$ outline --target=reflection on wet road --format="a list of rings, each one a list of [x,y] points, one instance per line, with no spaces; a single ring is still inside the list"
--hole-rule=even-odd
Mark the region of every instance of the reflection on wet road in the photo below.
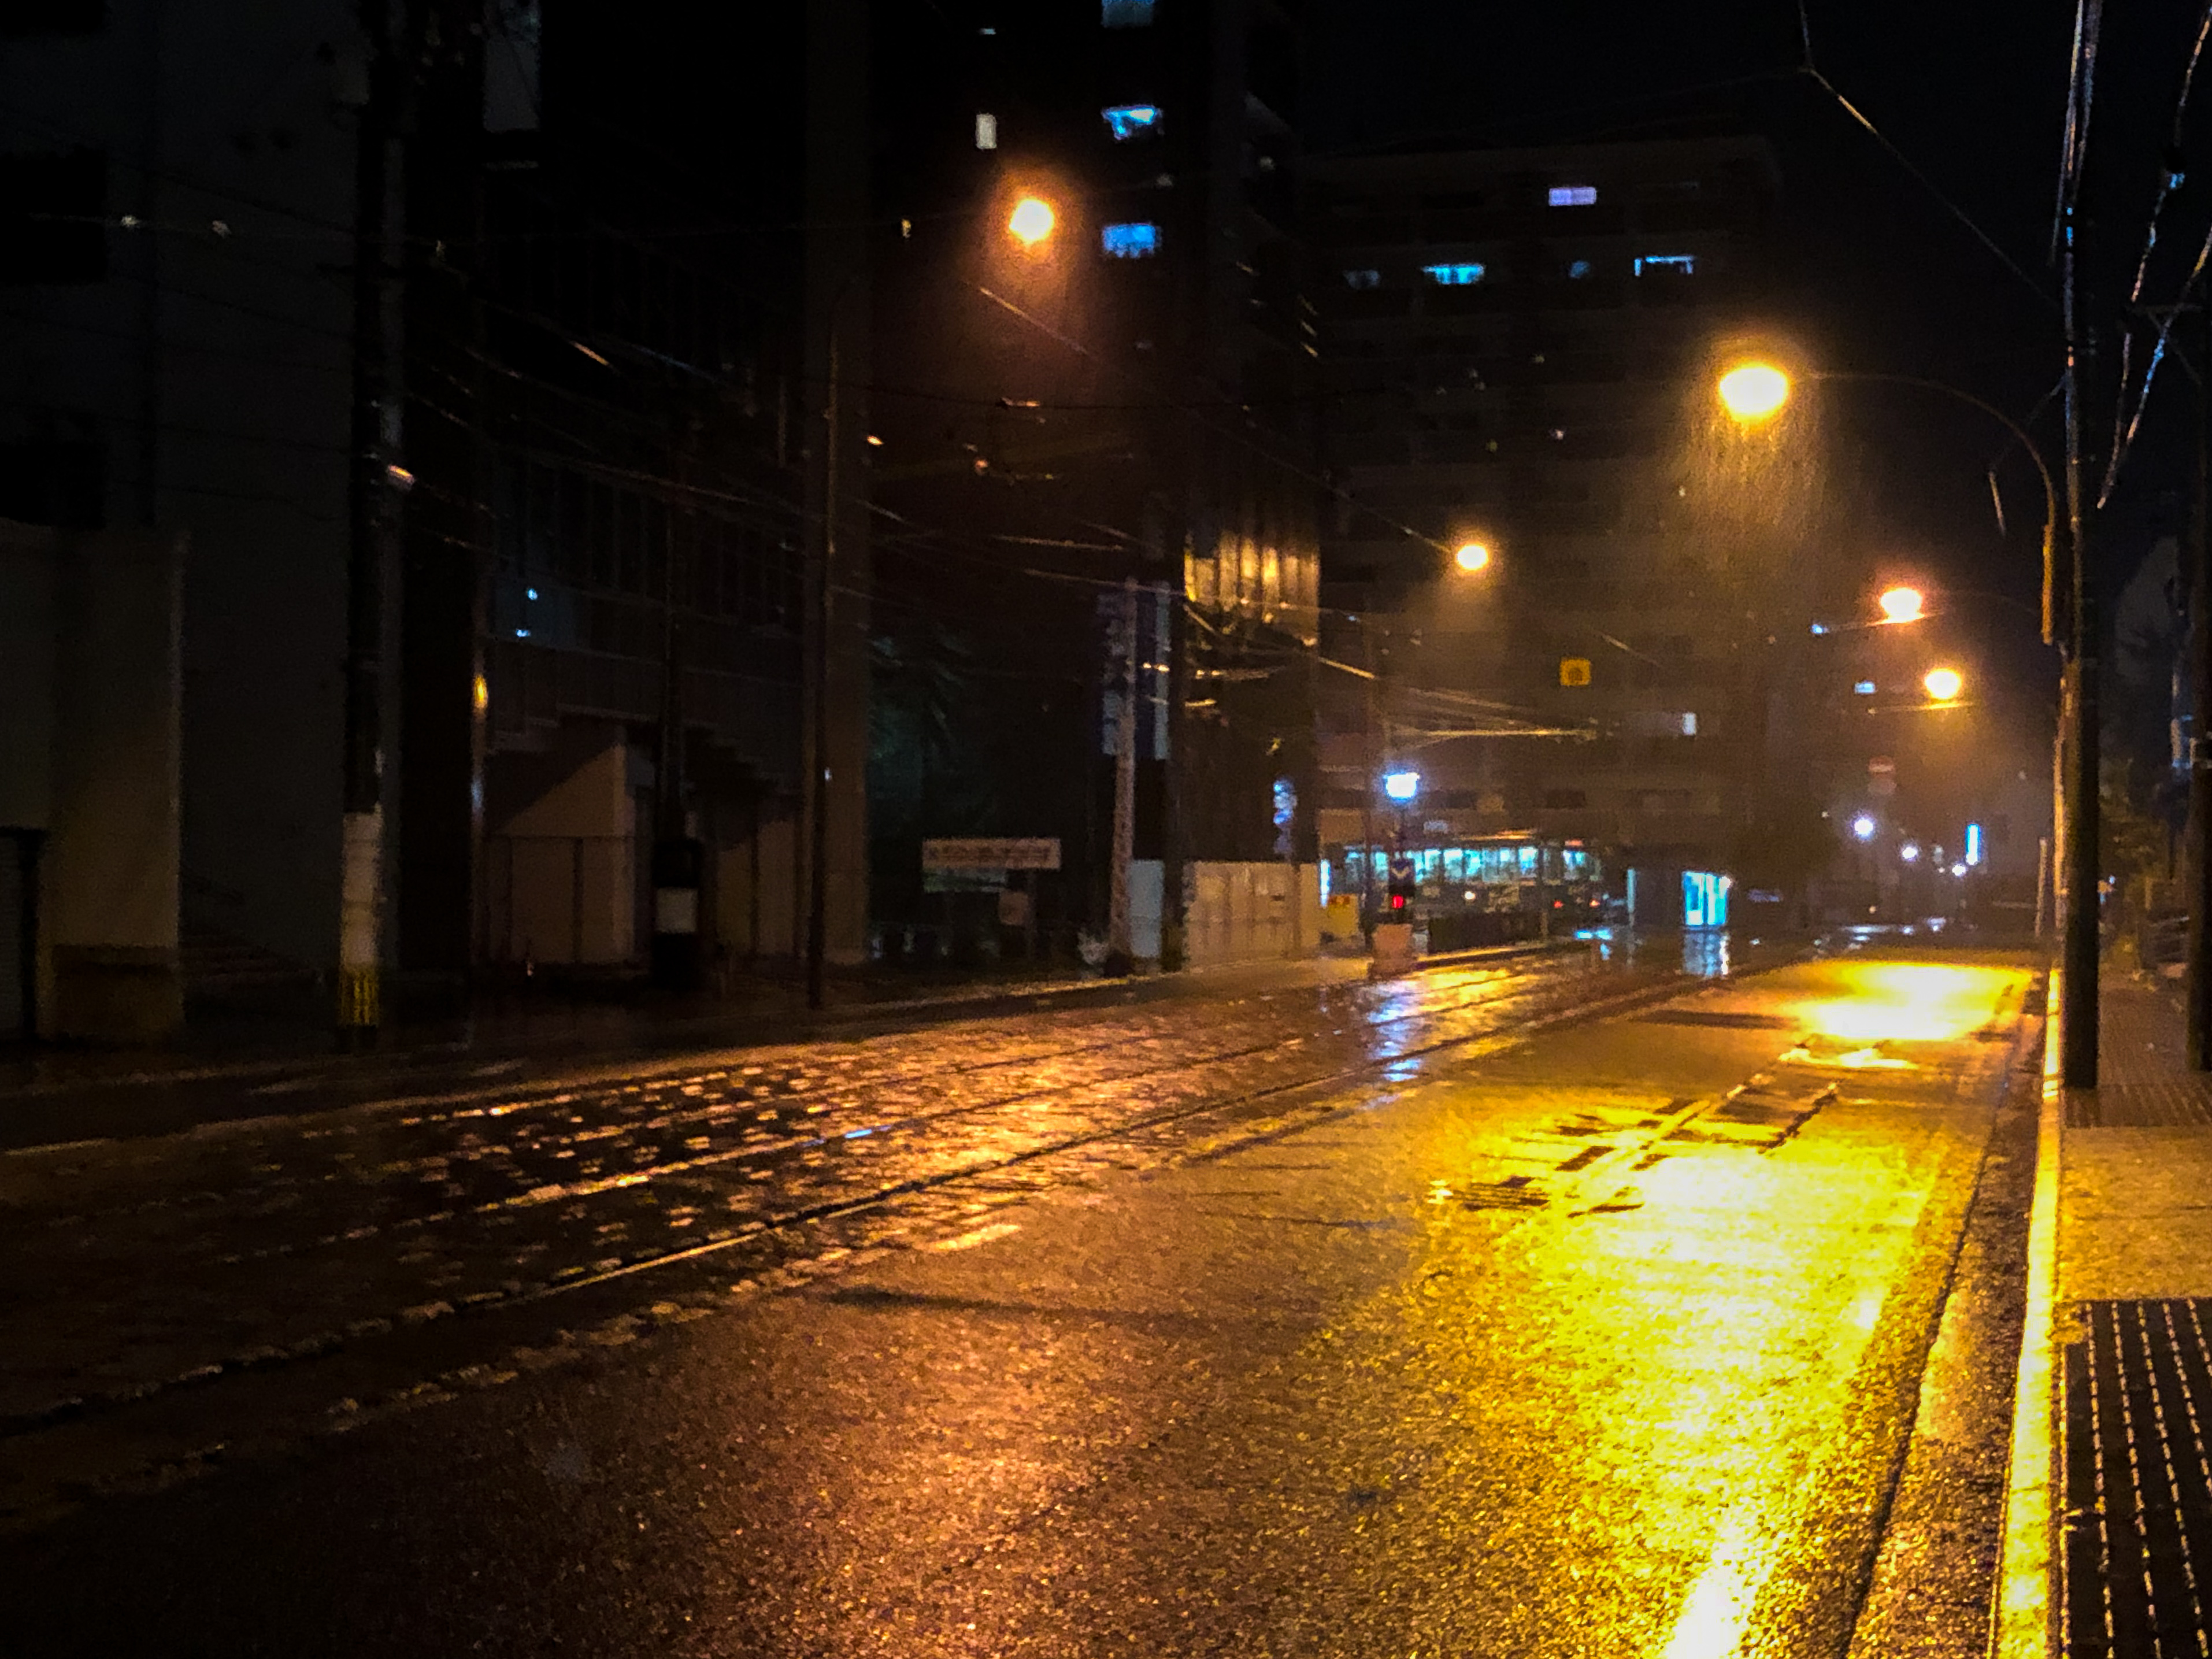
[[[1580,1003],[1660,983],[1654,972],[1598,969],[1577,957],[1071,1019],[1040,1015],[854,1042],[744,1053],[635,1079],[425,1106],[221,1126],[197,1136],[80,1147],[0,1159],[0,1245],[16,1268],[0,1317],[29,1339],[0,1374],[0,1423],[24,1424],[205,1376],[210,1368],[322,1352],[342,1342],[619,1271],[896,1190],[978,1176],[1068,1146],[1480,1037]]]
[[[1839,1654],[2028,979],[2007,967],[1855,962],[1798,966],[1662,1002],[1656,973],[1554,963],[1073,1018],[1041,1016],[700,1064],[628,1082],[4,1161],[5,1243],[45,1281],[8,1315],[32,1340],[6,1368],[15,1431],[0,1449],[34,1595],[23,1629],[128,1644],[157,1610],[222,1651],[318,1650],[809,1654]],[[191,1433],[252,1449],[245,1413],[306,1423],[309,1409],[346,1433],[284,1459],[178,1455]],[[158,1561],[94,1613],[67,1599],[95,1559]],[[57,1520],[58,1468],[71,1458],[113,1470],[106,1495]],[[111,1443],[170,1443],[161,1480]]]

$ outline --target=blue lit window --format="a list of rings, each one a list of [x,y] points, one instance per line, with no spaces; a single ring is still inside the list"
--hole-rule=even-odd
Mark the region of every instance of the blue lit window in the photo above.
[[[1422,267],[1424,273],[1435,283],[1444,286],[1459,286],[1472,285],[1483,281],[1486,268],[1481,264],[1468,262],[1431,264]]]
[[[1575,259],[1569,264],[1565,273],[1570,279],[1579,280],[1587,278],[1593,275],[1594,270],[1593,263],[1587,259]]]
[[[1380,287],[1380,271],[1373,269],[1345,270],[1342,274],[1347,286],[1357,290],[1371,290]]]
[[[1112,28],[1148,27],[1153,22],[1154,0],[1101,0],[1101,19],[1103,27]]]
[[[1147,104],[1105,107],[1101,112],[1115,141],[1123,142],[1158,132],[1161,122],[1161,110],[1157,106]]]
[[[1550,186],[1547,196],[1548,206],[1558,207],[1594,205],[1597,199],[1597,190],[1593,185],[1567,185]]]
[[[1634,262],[1635,275],[1641,276],[1652,271],[1673,271],[1686,274],[1692,274],[1696,268],[1696,256],[1688,253],[1638,257]]]
[[[1872,696],[1876,694],[1876,683],[1872,680],[1860,680],[1854,684],[1854,693],[1860,696]]]
[[[1159,246],[1159,229],[1157,224],[1147,222],[1106,224],[1102,229],[1102,246],[1106,255],[1120,258],[1139,258],[1152,257],[1158,252]]]

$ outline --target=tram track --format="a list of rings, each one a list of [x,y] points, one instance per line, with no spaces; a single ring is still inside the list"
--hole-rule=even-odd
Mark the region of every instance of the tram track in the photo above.
[[[1323,1033],[1325,1042],[1361,1049],[1350,1056],[1326,1054],[1311,1032],[1183,1055],[1133,1073],[1091,1077],[1053,1091],[1018,1090],[989,1101],[967,1102],[868,1125],[726,1150],[711,1160],[681,1160],[624,1174],[594,1193],[541,1194],[535,1202],[574,1205],[577,1200],[625,1193],[750,1163],[768,1164],[834,1151],[859,1139],[890,1146],[990,1115],[1036,1114],[1054,1100],[1089,1088],[1120,1091],[1183,1073],[1196,1076],[1296,1047],[1314,1046],[1323,1063],[1223,1091],[1206,1090],[1151,1110],[1109,1114],[1105,1120],[879,1182],[829,1185],[810,1201],[775,1205],[747,1222],[676,1248],[633,1248],[617,1256],[569,1263],[547,1275],[501,1279],[466,1294],[442,1294],[410,1306],[219,1353],[204,1348],[191,1364],[106,1390],[81,1392],[0,1415],[0,1440],[21,1437],[65,1420],[105,1415],[230,1376],[324,1358],[397,1330],[538,1303],[771,1241],[807,1225],[885,1206],[915,1194],[951,1188],[1106,1141],[1141,1135],[1297,1092],[1344,1084],[1430,1054],[1620,1012],[1681,993],[1681,977],[1667,973],[1607,998],[1573,997],[1577,975],[1547,975],[1534,982],[1499,987],[1492,977],[1478,994],[1409,1010],[1376,1009],[1370,1018]],[[1423,1021],[1437,1023],[1479,1006],[1500,1017],[1399,1047],[1360,1047],[1358,1033]],[[401,1222],[383,1232],[419,1242],[432,1224],[459,1218],[449,1212]],[[290,1267],[301,1253],[296,1243],[259,1256],[259,1266]],[[1547,993],[1567,995],[1565,1006],[1516,1015],[1515,1009]],[[574,1242],[594,1237],[594,1229],[579,1226],[558,1230]],[[1064,1048],[1061,1054],[1121,1045],[1110,1039]],[[485,1216],[513,1204],[507,1199],[476,1212]],[[368,1244],[375,1236],[355,1233],[342,1242]],[[309,1248],[341,1242],[327,1235]]]

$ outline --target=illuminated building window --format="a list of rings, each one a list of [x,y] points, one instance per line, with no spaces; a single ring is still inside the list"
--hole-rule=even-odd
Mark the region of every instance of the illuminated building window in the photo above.
[[[1342,274],[1347,286],[1357,290],[1372,290],[1380,287],[1380,271],[1373,269],[1345,270]]]
[[[1640,276],[1656,271],[1667,271],[1692,274],[1696,270],[1696,256],[1688,253],[1638,257],[1634,262],[1635,275]]]
[[[999,137],[997,118],[994,113],[979,112],[975,115],[974,126],[975,147],[980,150],[993,150],[998,148]]]
[[[1101,113],[1115,141],[1123,142],[1158,132],[1161,121],[1161,110],[1157,106],[1146,104],[1105,107]]]
[[[1154,0],[1101,0],[1101,19],[1103,27],[1117,28],[1149,27],[1153,22]]]
[[[1577,259],[1571,262],[1566,268],[1566,275],[1570,279],[1579,280],[1587,278],[1593,275],[1594,270],[1593,263],[1587,259]]]
[[[1548,206],[1558,207],[1594,205],[1597,199],[1597,190],[1593,185],[1567,185],[1550,186],[1547,196]]]
[[[1443,286],[1463,286],[1474,284],[1483,281],[1486,268],[1480,263],[1467,262],[1431,264],[1422,267],[1424,273],[1435,283]]]
[[[1107,255],[1119,258],[1139,258],[1153,257],[1159,248],[1159,228],[1156,224],[1146,222],[1107,224],[1102,230],[1102,246]]]

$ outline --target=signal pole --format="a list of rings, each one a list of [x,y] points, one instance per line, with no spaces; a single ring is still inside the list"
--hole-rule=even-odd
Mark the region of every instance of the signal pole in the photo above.
[[[1115,783],[1109,877],[1109,946],[1106,968],[1109,974],[1125,975],[1132,971],[1134,963],[1129,888],[1134,841],[1137,720],[1136,705],[1139,690],[1139,586],[1134,575],[1125,577],[1120,610],[1123,668],[1122,691],[1117,712]]]

